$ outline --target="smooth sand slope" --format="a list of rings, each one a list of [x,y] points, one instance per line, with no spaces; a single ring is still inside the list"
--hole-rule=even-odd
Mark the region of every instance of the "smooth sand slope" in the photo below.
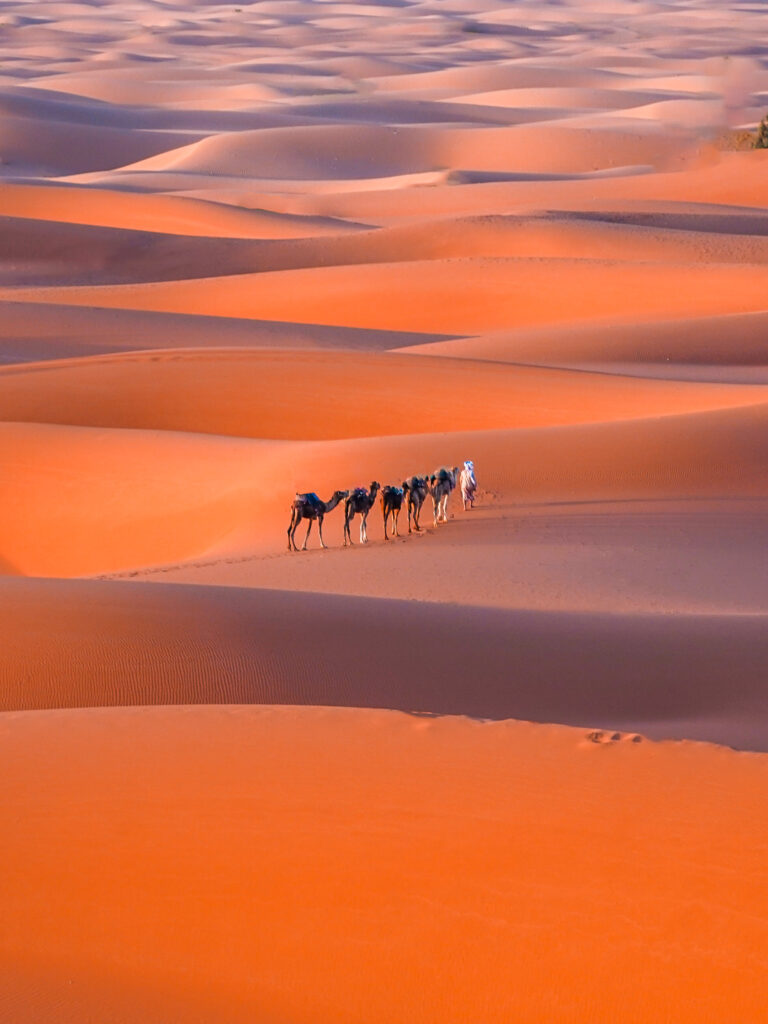
[[[11,367],[0,370],[0,400],[7,420],[80,426],[167,430],[281,440],[323,440],[430,433],[449,425],[452,432],[609,422],[763,405],[768,401],[768,387],[644,380],[599,373],[461,361],[394,354],[288,351],[195,350],[134,353]]]
[[[531,258],[519,260],[468,258],[455,260],[338,267],[134,285],[15,288],[0,289],[0,298],[41,302],[294,321],[390,330],[447,333],[470,333],[624,315],[650,319],[748,312],[763,309],[765,270],[757,265],[708,267],[701,264],[670,267],[662,264]]]
[[[606,322],[531,329],[511,332],[494,332],[479,337],[451,339],[408,346],[402,350],[420,354],[506,362],[572,366],[609,372],[667,379],[714,380],[723,382],[748,383],[762,381],[765,368],[765,332],[768,325],[768,313],[762,311],[752,314],[723,315],[636,323],[623,318]]]
[[[426,1022],[576,1020],[645,1022],[662,1010],[678,1021],[759,1020],[768,991],[761,953],[768,936],[759,908],[764,900],[764,849],[768,777],[765,759],[698,745],[638,743],[628,734],[592,743],[583,730],[358,711],[231,706],[43,712],[4,716],[2,754],[5,911],[17,925],[2,935],[5,1005],[16,1021],[77,1021],[89,1016],[126,1021],[294,1021],[419,1019]]]
[[[93,5],[74,0],[8,1],[0,11],[0,765],[2,1012],[13,1022],[352,1024],[359,1021],[762,1024],[766,999],[766,615],[768,611],[767,160],[750,135],[768,107],[768,75],[760,49],[768,18],[760,6],[683,3],[379,0],[368,4],[274,0],[228,7],[175,0]],[[379,504],[368,519],[369,544],[344,548],[339,507],[301,555],[285,550],[293,495],[391,483],[474,458],[480,486],[476,509],[465,513],[454,494],[447,523],[435,528],[427,505],[419,532],[384,542]]]

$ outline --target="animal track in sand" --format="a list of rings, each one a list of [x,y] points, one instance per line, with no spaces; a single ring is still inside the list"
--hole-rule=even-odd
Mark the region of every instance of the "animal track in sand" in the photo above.
[[[611,745],[622,742],[625,743],[639,743],[643,741],[644,737],[637,733],[632,733],[612,732],[600,730],[594,730],[586,734],[586,739],[590,744]]]

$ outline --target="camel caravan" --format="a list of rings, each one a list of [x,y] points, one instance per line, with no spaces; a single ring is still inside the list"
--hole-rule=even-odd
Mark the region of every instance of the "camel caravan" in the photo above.
[[[297,493],[291,507],[291,517],[288,532],[288,551],[306,550],[313,524],[317,522],[321,548],[325,548],[322,529],[325,515],[342,503],[344,507],[344,546],[352,545],[351,525],[356,515],[360,515],[360,543],[367,543],[367,519],[379,496],[383,519],[385,541],[391,539],[387,529],[391,522],[392,536],[400,536],[398,528],[399,514],[404,504],[407,511],[408,533],[421,532],[419,521],[422,507],[428,496],[432,498],[434,526],[448,521],[448,500],[453,490],[459,486],[465,511],[473,508],[477,487],[473,461],[467,460],[460,471],[458,466],[451,469],[442,467],[430,475],[408,477],[400,486],[389,485],[382,487],[379,482],[373,481],[368,489],[360,487],[350,490],[336,490],[328,501],[323,501],[314,493]],[[301,550],[296,546],[295,531],[304,519],[309,523]]]

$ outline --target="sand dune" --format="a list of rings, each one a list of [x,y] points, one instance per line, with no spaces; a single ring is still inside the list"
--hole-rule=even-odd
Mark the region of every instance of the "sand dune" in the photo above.
[[[458,190],[452,185],[438,185],[427,193],[387,190],[373,194],[367,192],[327,195],[310,193],[300,197],[274,196],[274,207],[283,211],[354,219],[369,223],[382,223],[434,216],[491,214],[514,209],[579,209],[600,202],[611,205],[642,201],[686,203],[707,203],[760,209],[764,204],[768,160],[762,152],[730,153],[717,154],[711,150],[698,167],[695,163],[681,171],[649,173],[650,168],[644,167],[637,173],[605,177],[598,182],[592,177],[564,181],[556,175],[548,180],[546,174],[516,181],[478,184],[469,189]]]
[[[0,333],[0,363],[26,363],[119,351],[145,351],[150,349],[240,347],[348,349],[378,351],[447,339],[444,335],[409,333],[237,319],[228,317],[208,317],[86,307],[47,305],[19,302],[4,302]]]
[[[174,196],[122,193],[70,185],[9,184],[0,182],[0,211],[2,215],[63,222],[185,235],[211,236],[229,238],[273,238],[302,236],[333,231],[343,232],[345,223],[329,223],[324,219],[275,214],[269,211],[237,210],[225,205]]]
[[[175,143],[180,144],[185,140],[181,133],[132,131],[102,126],[94,128],[86,124],[66,124],[52,118],[28,118],[17,116],[3,116],[3,163],[17,175],[40,174],[54,175],[108,169],[135,162],[166,150]]]
[[[127,585],[111,582],[6,581],[0,589],[6,665],[3,689],[3,710],[161,704],[270,703],[376,707],[487,718],[516,718],[627,730],[640,721],[650,736],[687,736],[767,750],[766,699],[756,671],[768,652],[763,616],[689,616],[588,614],[464,608],[379,599],[228,588]],[[691,698],[685,671],[692,647],[702,653],[695,702]],[[392,659],[393,641],[402,652],[419,651],[410,671],[407,653]],[[43,619],[49,630],[43,646],[33,624]],[[627,660],[619,682],[614,667],[623,658]],[[301,632],[303,645],[292,643]],[[69,666],[65,675],[55,666]]]
[[[708,230],[692,216],[689,227],[615,221],[607,214],[595,213],[591,218],[552,214],[535,217],[481,217],[431,221],[376,230],[330,220],[254,213],[252,231],[261,228],[261,237],[200,238],[168,232],[46,221],[38,215],[33,219],[4,217],[0,256],[0,272],[6,285],[120,283],[208,278],[213,265],[221,276],[326,267],[474,257],[505,258],[533,258],[669,262],[689,264],[760,264],[768,262],[768,234],[728,231],[728,222],[716,226],[721,230]]]
[[[765,761],[695,744],[591,743],[572,730],[515,723],[481,724],[453,718],[430,720],[384,712],[236,708],[122,709],[3,716],[3,861],[6,912],[17,925],[3,941],[5,998],[18,1021],[104,1019],[192,1022],[204,1015],[228,1022],[332,1019],[339,1011],[375,1022],[404,1018],[414,1011],[428,1024],[466,1020],[534,1020],[544,1005],[560,1018],[608,1020],[617,1010],[631,1024],[647,1020],[661,1003],[679,1008],[680,1019],[758,1019],[767,993],[757,951],[766,943],[765,921],[756,911],[764,879],[759,853],[765,826]],[[697,997],[691,1012],[680,989],[682,975]],[[632,971],[641,971],[645,984],[636,991]]]
[[[0,299],[270,319],[381,329],[446,333],[477,333],[511,327],[621,316],[642,318],[694,316],[758,311],[765,305],[763,268],[750,265],[719,265],[716,272],[708,265],[675,265],[674,273],[666,264],[539,258],[514,259],[464,258],[393,264],[363,265],[352,270],[343,266],[173,282],[94,287],[0,289]],[[557,276],[557,303],[553,302],[553,279]]]
[[[470,134],[467,130],[418,125],[385,126],[357,125],[353,129],[340,125],[280,128],[224,135],[197,141],[181,148],[133,162],[125,168],[144,171],[166,171],[304,179],[380,177],[449,167],[482,170],[506,170],[512,160],[518,170],[532,172],[584,172],[600,167],[679,160],[691,146],[693,140],[678,133],[667,135],[650,129],[642,131],[634,124],[631,129],[618,125],[606,127],[578,126],[570,120],[559,122],[557,126],[520,125],[509,127],[476,127]]]
[[[0,401],[4,420],[85,426],[182,431],[281,440],[322,440],[432,433],[449,410],[452,431],[489,430],[624,420],[767,404],[768,388],[644,381],[602,374],[420,357],[400,354],[231,350],[217,349],[214,353],[200,350],[135,353],[8,367],[0,371]]]
[[[113,579],[266,588],[402,600],[480,607],[587,613],[694,615],[761,614],[768,596],[766,500],[757,496],[618,498],[530,501],[526,496],[483,492],[482,506],[463,516],[458,499],[449,503],[449,525],[433,531],[431,504],[421,518],[427,533],[408,536],[405,514],[400,524],[399,539],[384,543],[381,512],[378,506],[368,518],[368,547],[357,546],[356,522],[353,527],[354,551],[341,546],[341,514],[328,516],[325,533],[330,549],[320,552],[315,532],[310,535],[308,554],[254,552],[247,538],[231,537],[199,557],[173,564],[107,575]],[[302,544],[306,524],[297,532],[297,544]]]
[[[459,463],[469,451],[482,467],[485,491],[514,502],[741,496],[765,498],[768,485],[763,437],[768,413],[763,405],[700,414],[505,431],[424,434],[322,442],[272,442],[160,432],[15,424],[0,424],[2,460],[8,469],[4,475],[1,556],[9,570],[28,575],[81,575],[191,560],[213,549],[273,553],[284,549],[290,502],[295,492],[313,490],[329,497],[338,488],[347,489],[373,480],[399,483],[409,472],[425,473],[446,462]],[[338,511],[326,531],[328,544],[341,542],[341,519]]]
[[[568,325],[495,333],[480,337],[452,339],[412,346],[404,350],[419,354],[522,363],[569,365],[611,369],[615,372],[646,374],[657,377],[695,376],[698,371],[708,368],[715,379],[750,381],[749,371],[764,369],[766,362],[764,339],[768,321],[767,312],[635,323],[622,318],[604,323],[572,326]]]

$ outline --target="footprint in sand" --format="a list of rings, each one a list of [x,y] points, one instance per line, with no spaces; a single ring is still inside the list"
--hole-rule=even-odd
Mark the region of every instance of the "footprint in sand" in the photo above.
[[[639,743],[643,741],[643,736],[637,733],[631,733],[611,732],[600,730],[594,730],[586,734],[586,739],[589,743],[604,745],[612,745],[620,742],[629,743]]]

